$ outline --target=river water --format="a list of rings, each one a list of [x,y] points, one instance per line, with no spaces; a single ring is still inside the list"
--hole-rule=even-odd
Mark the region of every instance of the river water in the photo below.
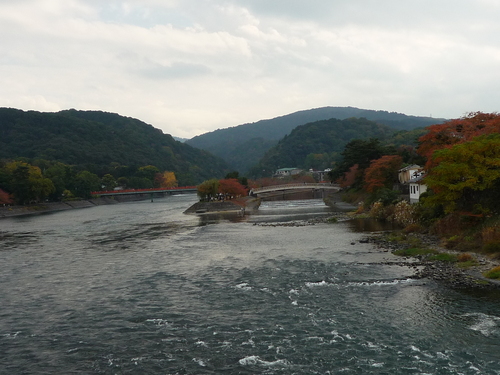
[[[351,222],[286,227],[281,224],[327,214],[329,210],[318,201],[264,202],[258,215],[243,217],[209,217],[201,218],[182,214],[196,199],[194,194],[157,199],[153,202],[137,202],[0,220],[0,374],[404,374],[500,374],[500,296],[490,294],[477,294],[451,290],[430,280],[417,280],[411,267],[389,263],[401,261],[391,254],[359,241],[367,234],[357,231]]]

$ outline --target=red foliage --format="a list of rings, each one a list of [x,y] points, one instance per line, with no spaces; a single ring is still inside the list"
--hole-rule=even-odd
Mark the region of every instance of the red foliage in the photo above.
[[[337,179],[336,183],[340,185],[340,187],[345,188],[346,188],[354,184],[358,175],[359,171],[359,166],[360,165],[356,164],[355,165],[351,167],[349,171],[345,173],[344,174],[341,178]]]
[[[419,138],[420,145],[418,149],[419,154],[427,158],[427,163],[425,169],[430,170],[438,161],[432,159],[432,154],[437,150],[445,148],[450,148],[454,145],[466,142],[480,135],[496,133],[500,133],[500,114],[494,113],[473,112],[462,118],[451,120],[442,124],[433,125],[427,128],[428,133]]]
[[[246,196],[248,193],[246,189],[241,185],[237,179],[223,179],[219,181],[219,193],[232,196],[235,197],[242,196]]]
[[[369,167],[365,170],[364,179],[366,192],[373,192],[380,188],[385,187],[390,188],[397,175],[397,171],[401,168],[402,162],[402,157],[398,155],[385,155],[378,159],[372,161]]]
[[[1,189],[0,190],[0,204],[11,204],[13,203],[13,199],[11,197],[8,193]]]

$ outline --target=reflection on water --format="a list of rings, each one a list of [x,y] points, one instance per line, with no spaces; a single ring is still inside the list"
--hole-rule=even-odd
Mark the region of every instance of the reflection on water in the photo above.
[[[358,232],[376,232],[397,230],[403,229],[396,224],[392,222],[384,221],[377,220],[373,218],[356,218],[348,221],[351,230]]]

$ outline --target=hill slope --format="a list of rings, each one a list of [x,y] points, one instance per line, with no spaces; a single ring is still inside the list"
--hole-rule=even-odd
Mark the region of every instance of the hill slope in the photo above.
[[[160,169],[176,172],[180,183],[198,183],[208,178],[221,177],[227,172],[228,166],[224,161],[206,152],[177,141],[160,130],[136,119],[121,116],[117,114],[98,111],[85,111],[69,110],[56,113],[46,113],[5,108],[0,108],[0,158],[38,158],[58,161],[72,165],[83,165],[108,166],[113,163],[130,166],[154,165]]]
[[[271,119],[259,121],[255,123],[241,125],[225,129],[221,129],[194,137],[186,143],[198,148],[206,150],[224,159],[232,168],[245,173],[263,157],[266,151],[276,144],[282,138],[293,130],[297,126],[316,121],[334,118],[339,119],[345,119],[353,117],[363,118],[401,130],[409,130],[420,127],[424,127],[445,121],[437,118],[410,116],[404,114],[392,112],[368,110],[351,107],[323,107],[301,111]]]
[[[411,139],[406,139],[412,135],[416,138],[419,133],[416,129],[410,132],[404,131],[397,131],[393,128],[362,118],[349,118],[344,120],[334,119],[324,120],[306,124],[296,127],[289,135],[284,137],[277,145],[268,150],[259,163],[250,170],[249,174],[252,178],[270,176],[277,168],[296,167],[304,169],[323,169],[331,166],[332,162],[339,161],[340,155],[347,143],[354,139],[360,139],[377,138],[381,140],[390,140],[390,143],[396,146],[400,144],[412,144]]]

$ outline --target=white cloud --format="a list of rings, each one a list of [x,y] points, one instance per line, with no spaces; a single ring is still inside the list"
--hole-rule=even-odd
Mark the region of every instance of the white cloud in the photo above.
[[[497,67],[500,59],[499,25],[497,21],[500,11],[496,2],[485,0],[474,2],[465,0],[436,2],[429,0],[413,3],[390,0],[349,2],[334,0],[298,1],[224,0],[108,0],[30,0],[0,1],[0,105],[45,111],[69,108],[100,109],[138,118],[177,136],[189,137],[211,130],[286,114],[298,110],[328,105],[339,106],[345,105],[440,117],[458,117],[469,111],[497,111],[496,94],[500,80]]]

